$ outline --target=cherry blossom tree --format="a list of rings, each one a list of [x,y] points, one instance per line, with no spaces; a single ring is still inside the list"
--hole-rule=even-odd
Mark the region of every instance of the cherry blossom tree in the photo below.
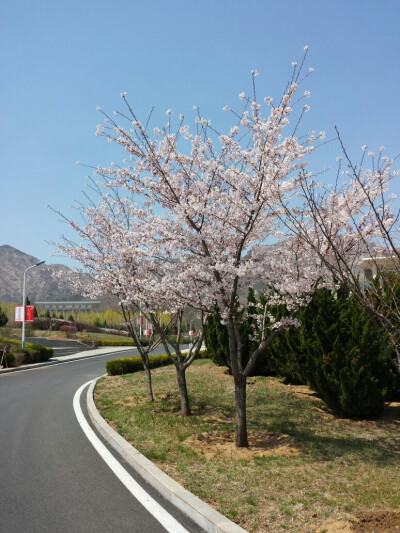
[[[243,107],[239,113],[224,107],[234,121],[227,133],[220,133],[195,105],[195,128],[192,132],[181,114],[174,122],[172,110],[167,110],[167,125],[150,130],[150,119],[141,123],[128,101],[126,93],[121,94],[126,109],[111,116],[102,111],[105,120],[97,129],[97,134],[121,147],[127,154],[122,164],[95,168],[97,186],[102,189],[102,203],[86,212],[97,232],[94,249],[105,240],[108,251],[95,263],[96,278],[99,289],[116,293],[124,304],[143,302],[161,337],[154,314],[160,304],[176,313],[188,306],[206,315],[217,309],[227,327],[236,406],[236,446],[248,446],[246,411],[246,380],[258,357],[284,328],[296,323],[296,315],[318,284],[331,283],[332,275],[330,241],[324,237],[324,220],[329,211],[329,235],[343,235],[344,254],[353,238],[357,243],[378,232],[370,213],[367,196],[361,194],[364,178],[328,195],[321,193],[309,169],[308,158],[326,134],[310,132],[302,137],[298,132],[303,117],[310,107],[303,101],[310,96],[309,91],[300,92],[300,85],[313,69],[305,70],[305,60],[308,50],[306,46],[301,64],[293,63],[292,76],[276,106],[269,96],[260,104],[256,94],[257,71],[252,71],[253,89],[251,95],[239,94]],[[265,311],[254,315],[255,328],[251,338],[258,344],[245,365],[238,325],[240,294],[256,284],[261,285],[269,303],[286,304],[289,317],[277,321]],[[106,224],[113,216],[117,220],[126,213],[130,214],[121,240],[119,234],[123,224]],[[113,203],[107,206],[107,196],[112,190]],[[79,260],[80,246],[71,254]],[[361,223],[354,229],[354,220]],[[91,232],[85,238],[92,239]]]
[[[173,277],[169,272],[171,265],[165,260],[160,260],[161,250],[157,239],[153,240],[151,236],[160,221],[154,217],[149,209],[144,210],[137,206],[135,201],[129,196],[122,198],[116,188],[108,189],[104,195],[98,185],[91,181],[91,191],[97,194],[97,204],[86,194],[89,205],[76,204],[76,209],[80,212],[83,224],[67,219],[62,213],[57,212],[75,231],[81,240],[79,244],[65,237],[61,239],[57,246],[60,252],[81,264],[82,268],[70,274],[70,280],[76,288],[93,298],[106,294],[115,297],[121,308],[127,328],[139,351],[147,378],[148,400],[154,401],[149,357],[152,350],[162,343],[171,361],[175,366],[181,401],[181,413],[187,416],[191,414],[186,382],[186,370],[198,354],[202,344],[203,328],[200,328],[186,354],[182,353],[182,324],[184,316],[184,302],[174,288]],[[150,344],[144,344],[140,338],[138,320],[144,317],[151,326]],[[177,329],[176,341],[171,340],[170,336],[172,325]],[[169,317],[166,323],[164,317],[167,313]],[[205,318],[204,313],[201,317],[202,324]],[[168,287],[168,278],[172,285]]]
[[[395,204],[396,196],[390,192],[392,183],[400,176],[399,171],[393,169],[394,159],[384,156],[384,146],[379,149],[378,157],[363,145],[360,163],[356,166],[350,158],[337,128],[337,135],[344,158],[338,156],[338,170],[334,184],[326,185],[317,182],[304,171],[299,176],[299,206],[295,209],[285,206],[285,198],[281,199],[281,221],[296,237],[301,239],[310,252],[316,255],[333,278],[347,287],[355,295],[371,317],[378,328],[385,331],[387,340],[387,354],[394,368],[400,373],[400,309],[399,305],[400,285],[399,211]]]
[[[121,94],[127,111],[114,113],[126,126],[117,124],[116,119],[103,113],[106,122],[98,127],[97,134],[121,146],[128,154],[123,166],[113,164],[109,167],[96,169],[105,187],[116,188],[140,199],[143,207],[140,216],[153,239],[151,256],[169,265],[162,278],[161,289],[173,293],[184,303],[207,313],[218,307],[221,316],[227,326],[236,404],[236,446],[248,446],[246,411],[246,380],[256,360],[280,331],[295,321],[295,314],[322,276],[320,263],[304,252],[303,242],[293,237],[288,241],[279,222],[279,202],[291,203],[298,187],[296,176],[307,168],[307,156],[313,152],[316,138],[312,133],[299,140],[296,134],[300,120],[310,107],[302,103],[309,93],[298,96],[299,86],[304,77],[304,60],[308,50],[306,46],[302,64],[293,66],[292,77],[276,106],[269,97],[264,100],[265,117],[256,96],[256,71],[252,71],[253,93],[251,97],[240,93],[244,108],[240,113],[224,108],[236,122],[226,134],[218,133],[196,106],[196,131],[192,134],[181,115],[173,132],[171,109],[167,111],[168,122],[164,128],[156,128],[150,134],[148,126],[142,124],[129,104],[125,93]],[[276,322],[269,316],[270,334],[266,337],[262,326],[254,331],[254,337],[258,339],[258,346],[244,367],[241,342],[237,322],[237,302],[240,291],[257,282],[262,282],[270,301],[284,302],[292,313],[291,317]],[[289,118],[293,113],[295,117],[291,126]],[[293,108],[300,108],[297,116]]]

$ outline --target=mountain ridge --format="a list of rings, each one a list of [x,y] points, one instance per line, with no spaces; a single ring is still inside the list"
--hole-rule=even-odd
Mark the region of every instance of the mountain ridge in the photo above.
[[[0,246],[0,301],[11,302],[17,302],[22,301],[23,285],[23,276],[27,268],[35,264],[39,259],[23,252],[7,244]],[[65,280],[64,282],[54,277],[54,273],[62,271],[69,272],[72,270],[65,265],[59,264],[49,264],[45,263],[37,268],[30,269],[26,276],[26,294],[31,302],[40,301],[71,300],[73,293],[72,287]]]

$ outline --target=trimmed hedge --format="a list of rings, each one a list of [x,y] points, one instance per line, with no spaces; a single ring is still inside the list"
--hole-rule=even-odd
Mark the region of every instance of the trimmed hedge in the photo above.
[[[11,339],[0,337],[0,345],[8,345],[12,346],[12,353],[10,353],[10,357],[7,357],[7,362],[8,366],[12,366],[15,362],[14,354],[23,354],[22,364],[32,364],[36,363],[45,362],[49,360],[53,355],[53,348],[33,343],[25,343],[25,347],[23,350],[21,347],[21,341],[15,339]]]
[[[108,375],[120,375],[134,373],[139,371],[143,371],[143,364],[140,356],[134,356],[134,357],[114,359],[106,363],[106,370]],[[158,368],[172,364],[167,354],[149,356],[149,363],[150,369]],[[209,358],[207,351],[203,350],[198,353],[198,358]]]
[[[130,339],[123,340],[121,339],[116,340],[112,339],[94,339],[87,337],[89,338],[84,338],[80,340],[85,343],[90,345],[94,342],[96,346],[135,346],[135,343]]]
[[[26,350],[28,353],[26,354],[28,360],[26,364],[31,363],[36,363],[48,361],[53,355],[53,348],[37,344],[33,344],[27,343],[26,346],[27,346]]]
[[[188,336],[181,336],[180,343],[181,345],[185,344],[189,344],[192,342],[193,338],[194,337]],[[173,342],[176,343],[177,339],[177,337],[176,335],[172,335],[168,337],[169,342]]]
[[[115,339],[117,340],[111,339],[93,339],[88,337],[86,338],[82,338],[81,341],[89,345],[95,342],[96,346],[137,346],[132,339]],[[150,341],[142,339],[141,344],[143,346],[149,346]]]

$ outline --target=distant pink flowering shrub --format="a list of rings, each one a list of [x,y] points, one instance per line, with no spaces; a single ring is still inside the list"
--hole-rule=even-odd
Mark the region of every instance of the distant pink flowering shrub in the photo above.
[[[68,338],[70,338],[75,334],[76,330],[74,326],[64,325],[62,326],[61,326],[59,330],[64,333],[65,333]]]

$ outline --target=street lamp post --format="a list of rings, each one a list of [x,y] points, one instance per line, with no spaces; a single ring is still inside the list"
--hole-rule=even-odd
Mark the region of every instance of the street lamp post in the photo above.
[[[192,323],[196,318],[196,317],[190,320],[189,330],[192,331]],[[191,334],[190,344],[193,345],[193,337]]]
[[[24,349],[25,345],[25,322],[26,302],[26,293],[25,289],[26,273],[29,269],[33,268],[42,264],[46,262],[43,260],[37,262],[26,269],[23,276],[23,310],[22,331],[22,349]]]

